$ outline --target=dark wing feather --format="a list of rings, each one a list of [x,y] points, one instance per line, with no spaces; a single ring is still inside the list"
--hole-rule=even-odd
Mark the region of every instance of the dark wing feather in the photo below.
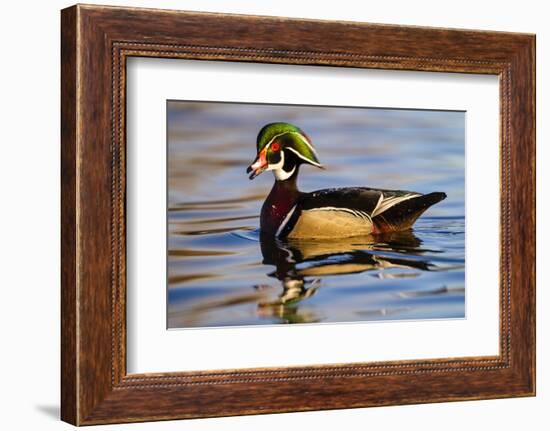
[[[338,188],[324,189],[304,194],[300,197],[299,202],[300,207],[304,210],[315,208],[326,207],[346,208],[353,210],[366,212],[371,215],[378,204],[382,193],[385,198],[399,197],[411,194],[417,195],[417,193],[407,191],[395,190],[374,189],[365,187],[348,187],[346,188]]]
[[[435,192],[424,195],[420,195],[400,202],[384,211],[380,214],[373,217],[373,222],[378,231],[384,232],[405,230],[411,228],[414,223],[428,208],[446,198],[446,194],[441,192]]]

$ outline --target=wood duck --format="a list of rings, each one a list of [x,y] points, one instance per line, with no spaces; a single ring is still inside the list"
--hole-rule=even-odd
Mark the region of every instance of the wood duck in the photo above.
[[[336,238],[369,235],[410,229],[419,216],[431,206],[446,198],[446,194],[441,192],[425,194],[408,191],[376,189],[364,187],[330,188],[306,193],[298,191],[297,180],[299,169],[302,164],[308,164],[319,168],[323,168],[308,136],[298,127],[288,123],[278,122],[265,125],[260,131],[257,138],[257,158],[247,169],[251,180],[263,172],[270,170],[274,172],[275,182],[261,209],[260,226],[261,232],[279,238]]]

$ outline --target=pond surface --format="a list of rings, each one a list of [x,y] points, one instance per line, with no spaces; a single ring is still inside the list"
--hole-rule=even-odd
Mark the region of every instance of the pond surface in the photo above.
[[[336,108],[169,101],[168,110],[168,327],[173,328],[383,320],[464,318],[465,314],[464,112],[350,108]],[[384,235],[333,240],[285,241],[263,238],[258,231],[260,208],[274,181],[272,173],[266,172],[251,182],[244,171],[256,156],[255,143],[257,133],[264,124],[276,121],[286,121],[297,125],[309,135],[326,170],[303,166],[298,183],[302,192],[332,187],[359,186],[409,190],[424,193],[439,191],[447,193],[447,199],[430,208],[416,223],[412,231]]]

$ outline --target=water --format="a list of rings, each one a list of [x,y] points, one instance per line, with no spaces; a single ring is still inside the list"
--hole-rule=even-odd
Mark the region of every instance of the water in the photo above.
[[[168,327],[173,328],[356,321],[463,318],[465,314],[464,112],[451,112],[183,102],[170,101],[168,105]],[[299,186],[304,192],[329,187],[360,186],[410,190],[419,192],[444,191],[448,197],[427,211],[417,222],[412,231],[369,237],[322,241],[281,241],[261,237],[258,229],[260,208],[273,183],[273,176],[269,171],[250,182],[244,170],[255,158],[255,138],[262,125],[275,121],[288,121],[300,127],[311,137],[326,171],[307,166],[300,169]]]

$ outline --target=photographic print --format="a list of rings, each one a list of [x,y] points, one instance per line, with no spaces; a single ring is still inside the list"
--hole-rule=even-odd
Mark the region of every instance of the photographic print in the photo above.
[[[183,328],[436,319],[465,318],[465,112],[384,108],[282,105],[169,100],[167,106],[167,328]]]
[[[212,13],[79,5],[61,11],[61,278],[61,419],[76,426],[473,400],[536,395],[536,265],[535,85],[536,39],[534,34]]]

